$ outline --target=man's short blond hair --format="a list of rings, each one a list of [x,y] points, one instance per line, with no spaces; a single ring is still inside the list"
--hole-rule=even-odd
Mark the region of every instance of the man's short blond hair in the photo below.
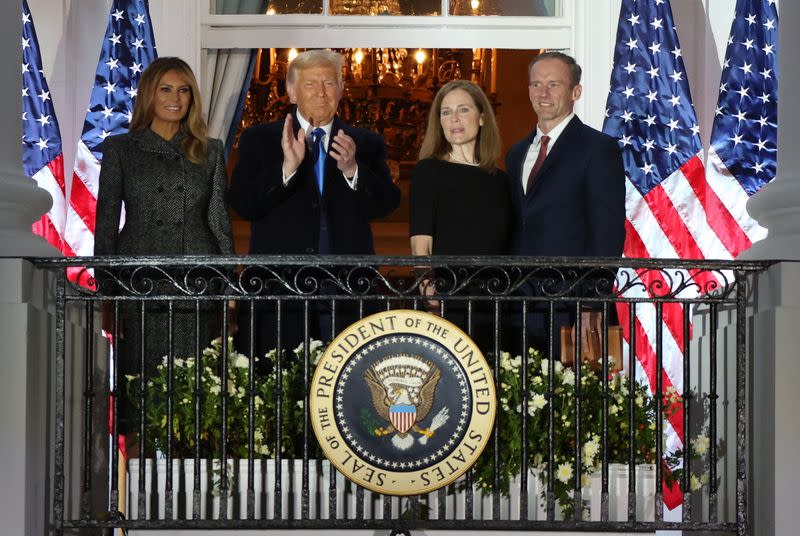
[[[308,50],[301,53],[292,60],[289,65],[287,77],[287,82],[292,85],[297,77],[297,71],[317,67],[328,67],[332,69],[336,72],[338,85],[341,89],[343,85],[342,74],[342,67],[344,63],[344,58],[340,53],[329,50]]]

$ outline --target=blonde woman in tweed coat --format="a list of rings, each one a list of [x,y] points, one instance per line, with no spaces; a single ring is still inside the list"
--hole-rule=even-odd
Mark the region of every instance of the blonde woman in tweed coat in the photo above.
[[[206,138],[207,126],[202,116],[202,107],[196,79],[189,66],[179,58],[165,57],[154,60],[141,76],[129,133],[107,138],[104,143],[96,216],[95,255],[228,255],[234,253],[231,227],[225,204],[227,181],[222,142]],[[120,357],[120,376],[140,373],[139,354],[141,339],[138,303],[121,308],[121,337],[117,350]],[[167,315],[165,302],[146,302],[146,363],[149,370],[168,353]],[[186,357],[195,355],[194,302],[176,301],[174,321],[174,357]],[[201,349],[220,334],[221,306],[213,304],[201,312]],[[118,230],[123,203],[125,211],[124,228]],[[156,292],[170,292],[169,287],[159,287]],[[123,279],[124,270],[116,272]]]

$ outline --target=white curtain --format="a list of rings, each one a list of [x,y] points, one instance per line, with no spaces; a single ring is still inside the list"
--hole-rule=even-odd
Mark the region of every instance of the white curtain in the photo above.
[[[209,137],[221,139],[224,143],[227,140],[245,82],[248,78],[248,72],[252,51],[248,49],[213,49],[208,51],[205,71],[211,81],[210,91],[207,95],[205,102],[205,110],[209,126]],[[268,2],[264,0],[216,0],[216,14],[233,14],[264,13]]]

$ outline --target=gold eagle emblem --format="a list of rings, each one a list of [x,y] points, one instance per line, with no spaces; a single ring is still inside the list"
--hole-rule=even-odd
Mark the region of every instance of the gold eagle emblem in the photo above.
[[[449,411],[445,406],[433,419],[428,428],[422,428],[418,425],[428,416],[435,398],[435,391],[441,377],[441,370],[429,361],[418,356],[399,354],[386,357],[370,366],[364,374],[364,378],[370,389],[374,408],[380,418],[387,422],[388,426],[379,427],[371,431],[378,437],[393,434],[392,444],[399,449],[406,450],[414,444],[415,439],[411,432],[420,433],[419,442],[424,445],[437,429],[446,423],[449,417]]]

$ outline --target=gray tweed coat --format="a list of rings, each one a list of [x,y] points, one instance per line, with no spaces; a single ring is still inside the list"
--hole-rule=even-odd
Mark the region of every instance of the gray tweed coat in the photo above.
[[[231,227],[225,204],[227,181],[222,143],[218,140],[209,140],[207,164],[197,165],[188,160],[181,147],[185,135],[180,132],[168,142],[148,128],[144,130],[107,138],[104,143],[97,207],[95,238],[95,255],[140,255],[233,254]],[[140,330],[139,303],[126,302],[121,309],[121,338],[118,342],[121,374],[138,374],[141,340],[146,340],[146,362],[149,373],[168,351],[167,309],[164,302],[146,302],[145,337]],[[195,356],[195,326],[194,301],[176,301],[174,320],[174,356],[179,357]],[[200,330],[201,334],[200,349],[205,348],[212,338],[220,336],[221,314],[225,304],[210,304],[201,308]],[[125,223],[122,231],[118,231],[122,202],[125,206]],[[158,287],[158,293],[171,293],[175,290],[167,285]]]
[[[233,250],[231,228],[225,205],[227,181],[222,144],[219,140],[210,140],[208,146],[208,159],[205,165],[191,163],[181,149],[181,142],[185,136],[181,131],[168,142],[148,128],[140,131],[107,138],[104,143],[98,195],[95,238],[95,255],[221,254],[231,254]],[[125,203],[125,227],[117,234],[122,201]]]

